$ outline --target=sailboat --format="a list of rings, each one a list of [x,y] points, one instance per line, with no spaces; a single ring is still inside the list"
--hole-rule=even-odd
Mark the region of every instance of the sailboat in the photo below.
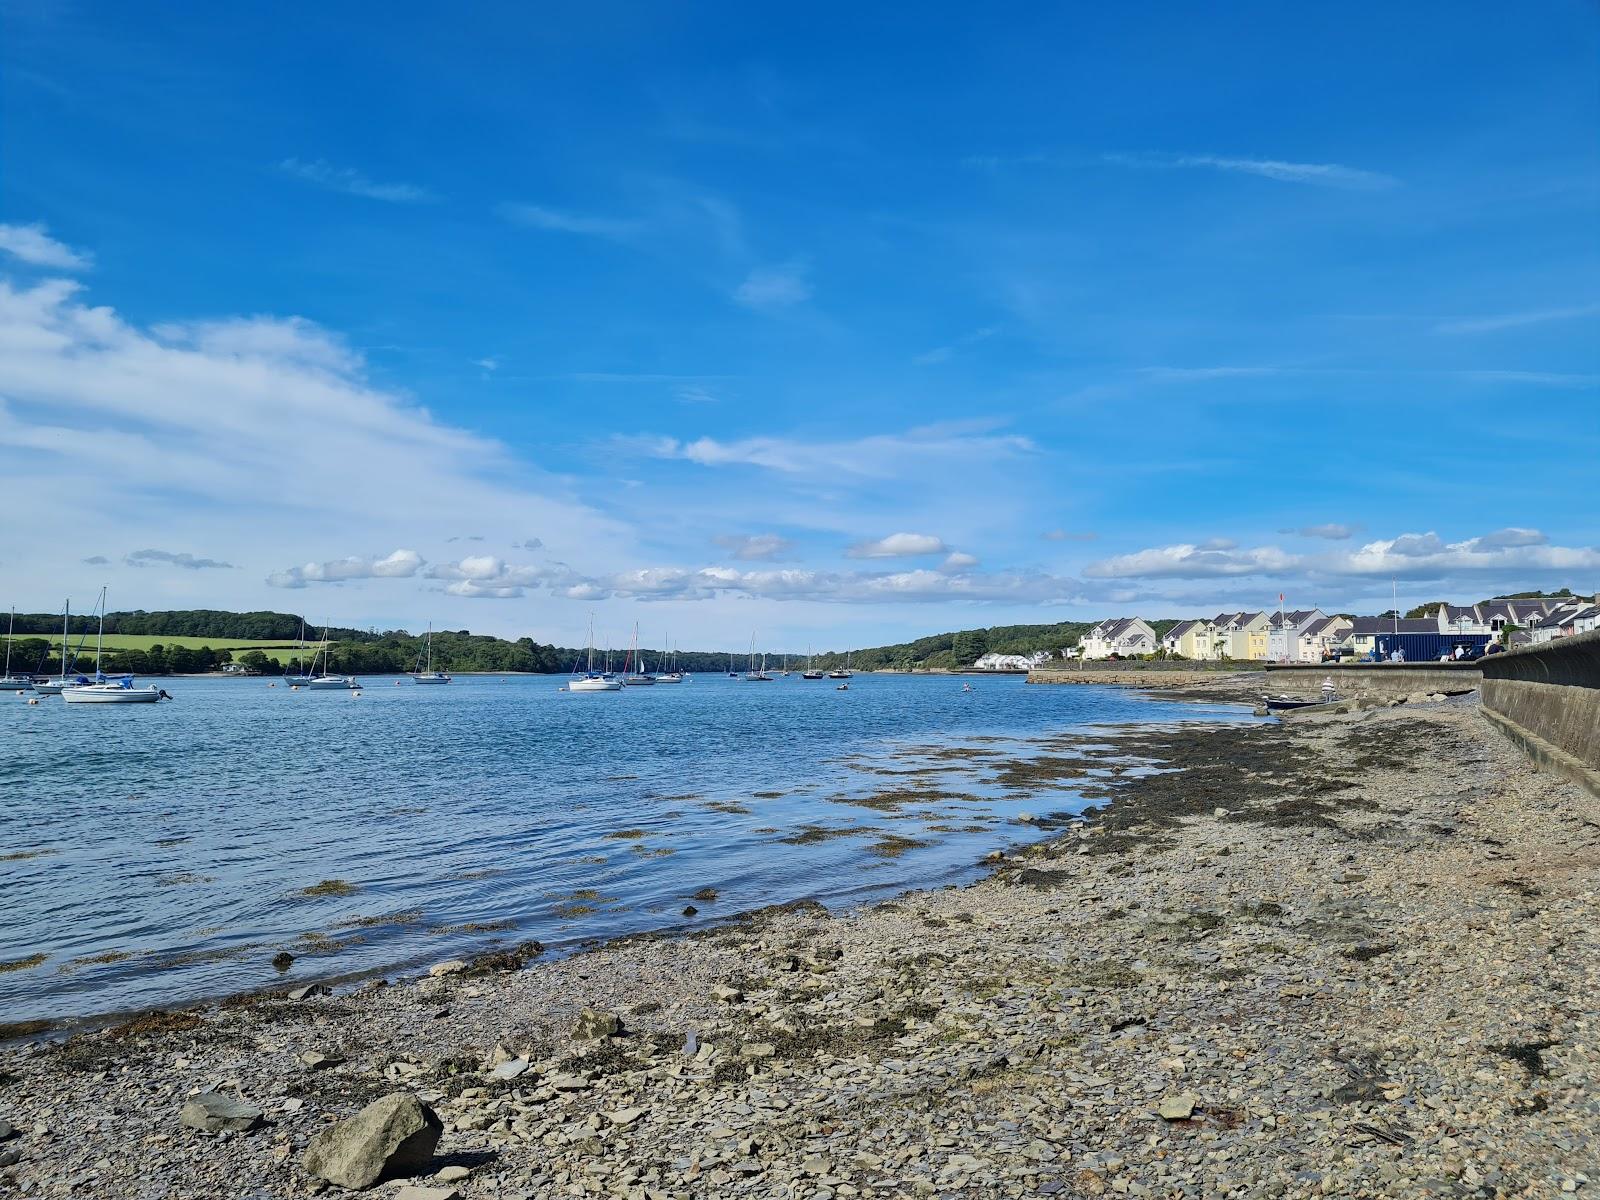
[[[622,684],[608,674],[597,671],[595,662],[596,652],[592,613],[590,621],[586,671],[580,677],[575,671],[566,688],[571,692],[614,692],[622,690]]]
[[[757,664],[757,656],[754,648],[756,636],[752,633],[749,668],[744,677],[746,681],[754,682],[765,681],[770,681],[774,678],[766,672],[765,655],[761,656],[759,668]]]
[[[322,658],[323,668],[321,674],[315,674],[303,685],[311,690],[352,690],[359,689],[361,685],[355,677],[331,672],[331,647],[328,640],[329,628],[325,627],[322,642],[317,653],[313,658],[312,671],[315,672],[318,658]]]
[[[10,689],[20,691],[30,689],[32,685],[32,677],[13,677],[10,668],[11,651],[14,631],[15,611],[14,606],[11,611],[6,647],[4,676],[0,676],[0,690]]]
[[[802,674],[802,678],[808,680],[815,680],[824,678],[824,672],[814,669],[813,662],[813,656],[809,646],[808,651],[806,667]]]
[[[663,672],[656,674],[655,678],[656,682],[666,684],[675,684],[684,682],[685,674],[675,663],[676,652],[669,652],[665,665],[667,669]],[[664,644],[670,644],[669,637]]]
[[[784,677],[789,677],[791,673],[787,665],[787,656],[786,652],[783,656],[781,674]]]
[[[302,673],[293,675],[285,673],[282,681],[289,686],[302,686],[307,685],[311,682],[312,676],[302,670]],[[300,632],[297,644],[297,660],[302,660],[305,647],[305,621],[302,617]]]
[[[431,623],[430,621],[426,639],[426,668],[423,667],[423,652],[419,651],[418,661],[411,675],[414,683],[421,685],[436,685],[449,684],[452,680],[451,676],[443,672],[434,671],[432,667],[431,642]]]
[[[64,603],[63,636],[60,653],[60,674],[56,680],[34,680],[32,686],[37,693],[48,695],[59,695],[70,683],[89,684],[89,680],[81,674],[70,680],[67,673],[69,663],[67,646],[69,634],[70,608],[70,598]],[[86,630],[79,644],[79,651],[88,632]],[[76,652],[72,658],[75,664]]]
[[[132,674],[127,674],[116,680],[107,680],[101,669],[103,645],[106,591],[103,587],[99,605],[99,627],[97,637],[95,683],[73,684],[63,687],[60,693],[65,703],[153,703],[166,696],[165,691],[153,685],[134,687]]]
[[[656,678],[645,670],[642,655],[638,646],[638,626],[636,622],[633,639],[628,655],[624,663],[624,673],[622,682],[627,686],[653,686],[656,682]]]
[[[834,679],[849,679],[854,676],[849,667],[849,652],[847,651],[844,666],[829,672],[827,677]]]
[[[729,655],[729,668],[727,674],[729,678],[737,678],[738,675],[734,668],[734,657],[731,652]]]

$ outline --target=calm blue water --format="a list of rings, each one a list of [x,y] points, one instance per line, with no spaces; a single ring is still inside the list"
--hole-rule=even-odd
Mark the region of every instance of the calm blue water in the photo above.
[[[716,676],[612,694],[569,694],[549,677],[468,677],[440,689],[371,678],[363,694],[294,692],[259,679],[166,681],[176,700],[155,706],[77,706],[0,697],[5,808],[0,816],[0,964],[46,955],[36,966],[0,971],[0,1021],[92,1014],[211,997],[274,983],[415,966],[509,941],[536,938],[553,946],[644,929],[699,924],[749,908],[811,895],[835,903],[969,876],[982,853],[1040,835],[1016,817],[1082,809],[1073,792],[1004,793],[979,760],[929,760],[917,752],[977,737],[1024,738],[1098,723],[1195,719],[1197,708],[1102,687],[1029,687],[1018,677],[978,679],[969,694],[955,677],[857,676],[848,692],[795,676],[759,685]],[[843,802],[906,789],[956,794],[873,807]],[[323,880],[347,880],[354,894],[305,897],[300,891]],[[692,892],[711,886],[720,894],[691,919],[680,915]],[[283,976],[270,963],[281,949],[297,957]]]

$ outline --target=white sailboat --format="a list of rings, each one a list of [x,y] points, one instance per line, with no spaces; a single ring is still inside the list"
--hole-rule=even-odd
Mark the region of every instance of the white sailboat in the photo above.
[[[581,676],[574,672],[566,688],[569,692],[621,692],[622,684],[608,674],[596,670],[596,651],[593,624],[593,617],[591,613],[586,669]]]
[[[360,683],[354,676],[331,673],[331,648],[328,641],[329,628],[325,627],[322,643],[317,655],[313,657],[312,670],[316,671],[317,658],[321,656],[323,667],[321,674],[314,674],[303,686],[311,690],[354,690],[360,688]]]
[[[283,677],[283,682],[291,686],[303,686],[311,683],[312,675],[303,671],[299,674],[293,675],[285,673]],[[305,622],[303,617],[297,645],[297,660],[302,659],[305,647]]]
[[[762,655],[758,667],[755,646],[755,634],[752,633],[749,667],[743,679],[750,682],[772,681],[773,677],[766,672],[765,656]]]
[[[10,690],[23,691],[32,688],[32,677],[15,677],[11,674],[10,665],[15,616],[15,610],[13,606],[11,613],[6,644],[5,665],[4,675],[0,677],[0,690]]]
[[[655,675],[655,682],[665,684],[676,684],[684,682],[685,674],[675,663],[676,656],[675,652],[667,652],[666,670]],[[670,636],[664,641],[664,645],[670,644]]]
[[[656,682],[656,678],[645,670],[641,653],[638,647],[638,627],[636,622],[633,640],[628,657],[625,661],[623,683],[627,686],[653,686]]]
[[[414,683],[420,685],[438,685],[449,684],[452,680],[451,676],[443,672],[435,672],[432,667],[431,644],[431,623],[430,621],[426,639],[426,668],[423,667],[423,657],[420,651],[416,666],[411,674]]]
[[[849,665],[849,653],[847,650],[845,658],[845,665],[828,673],[828,678],[837,679],[843,679],[847,680],[854,677]]]
[[[70,684],[62,688],[60,693],[65,703],[153,703],[166,696],[165,691],[153,685],[134,687],[131,673],[116,680],[107,680],[101,669],[102,658],[106,592],[103,587],[99,605],[99,627],[97,637],[95,683]]]
[[[49,695],[59,695],[63,689],[73,683],[86,684],[90,682],[86,677],[79,675],[70,680],[68,674],[68,646],[70,614],[70,598],[64,603],[63,636],[60,652],[60,672],[56,680],[33,680],[33,689],[40,694]]]

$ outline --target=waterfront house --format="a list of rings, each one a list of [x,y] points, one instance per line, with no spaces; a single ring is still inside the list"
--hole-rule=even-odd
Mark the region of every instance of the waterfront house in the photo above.
[[[1529,639],[1534,644],[1541,644],[1558,638],[1591,631],[1600,625],[1600,596],[1596,596],[1597,604],[1580,599],[1575,599],[1555,607],[1539,618],[1532,621],[1528,627]]]
[[[1269,660],[1279,662],[1299,661],[1299,637],[1313,622],[1327,619],[1319,609],[1269,613],[1267,622],[1265,654]]]
[[[1128,656],[1154,653],[1158,643],[1154,629],[1139,617],[1110,619],[1101,622],[1083,636],[1080,642],[1081,656],[1086,659],[1106,659],[1113,655]]]
[[[1298,633],[1296,659],[1301,662],[1316,663],[1323,661],[1333,650],[1341,644],[1352,623],[1349,619],[1342,616],[1323,616],[1311,622]]]
[[[1197,620],[1185,620],[1172,627],[1161,639],[1162,647],[1170,654],[1193,660],[1206,660],[1216,658],[1215,629],[1211,621],[1202,618]]]
[[[1266,655],[1267,614],[1259,612],[1220,613],[1210,621],[1214,628],[1213,639],[1214,653],[1212,657],[1244,660],[1254,658],[1264,659]]]

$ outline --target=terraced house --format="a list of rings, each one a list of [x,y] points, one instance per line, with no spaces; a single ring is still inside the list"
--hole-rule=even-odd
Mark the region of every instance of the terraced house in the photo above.
[[[1210,657],[1244,660],[1266,658],[1268,617],[1265,612],[1250,612],[1222,613],[1212,619],[1214,654]]]
[[[1215,629],[1211,621],[1204,619],[1181,621],[1161,637],[1162,648],[1170,654],[1193,660],[1207,660],[1216,658]]]
[[[1080,640],[1081,656],[1085,659],[1106,659],[1113,655],[1130,656],[1155,653],[1158,640],[1152,627],[1139,617],[1110,619],[1099,623]]]

